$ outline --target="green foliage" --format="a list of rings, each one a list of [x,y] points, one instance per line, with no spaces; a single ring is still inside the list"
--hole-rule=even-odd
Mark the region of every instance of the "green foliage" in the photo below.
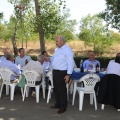
[[[106,7],[105,11],[102,12],[98,15],[102,18],[107,22],[108,26],[111,25],[112,28],[115,28],[119,30],[120,32],[120,0],[106,0],[107,9]]]
[[[4,13],[0,12],[0,22],[3,18],[3,14]]]
[[[89,15],[87,16],[80,21],[80,32],[78,36],[79,38],[80,39],[86,42],[85,43],[85,44],[91,46],[93,46],[95,52],[98,53],[102,54],[103,52],[107,52],[108,48],[112,43],[111,36],[110,37],[110,32],[108,31],[106,26],[102,24],[104,23],[103,22],[102,19],[101,19],[95,15],[93,16]]]

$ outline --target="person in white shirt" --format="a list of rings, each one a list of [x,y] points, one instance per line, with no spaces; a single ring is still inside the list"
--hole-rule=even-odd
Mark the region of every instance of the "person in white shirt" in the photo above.
[[[32,60],[30,56],[25,55],[25,51],[24,48],[20,48],[19,51],[19,56],[16,57],[15,62],[16,65],[20,65],[20,67],[24,67],[26,64],[26,59],[28,61]]]
[[[37,57],[37,61],[32,61],[34,60],[29,61],[27,65],[23,68],[23,71],[29,69],[35,70],[37,72],[43,77],[44,80],[45,76],[45,71],[42,65],[44,61],[44,56],[42,55],[38,55]],[[39,85],[41,83],[41,79],[43,78],[38,78],[36,81],[36,85]],[[36,89],[32,88],[32,96],[35,96],[35,90]]]
[[[18,77],[21,73],[20,69],[18,68],[16,64],[13,63],[14,59],[14,56],[10,53],[9,52],[6,56],[6,60],[0,62],[0,67],[4,67],[8,68],[14,72]],[[11,80],[15,80],[16,78],[17,77],[12,75],[10,79]]]
[[[4,49],[3,50],[4,55],[1,57],[0,56],[0,61],[2,61],[6,60],[6,56],[9,52],[10,51],[6,48]]]
[[[53,57],[52,67],[53,69],[53,81],[55,93],[55,105],[54,105],[49,108],[56,109],[54,108],[58,108],[60,109],[56,112],[59,114],[64,113],[66,111],[67,107],[67,92],[66,83],[68,82],[73,71],[74,65],[74,59],[73,57],[74,55],[70,47],[67,47],[69,46],[64,43],[66,42],[64,37],[60,35],[58,36],[57,36],[55,40],[56,40],[56,45],[58,46],[55,50]]]
[[[115,74],[120,76],[120,62],[119,64],[120,60],[120,53],[117,53],[116,56],[115,60],[111,60],[108,65],[106,70],[106,74]]]

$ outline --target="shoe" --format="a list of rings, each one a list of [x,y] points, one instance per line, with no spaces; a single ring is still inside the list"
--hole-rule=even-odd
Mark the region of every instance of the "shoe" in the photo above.
[[[55,105],[52,106],[50,106],[50,108],[55,109],[60,108]]]
[[[60,109],[56,112],[59,114],[61,114],[65,112],[67,110],[65,109]]]
[[[34,92],[32,92],[31,96],[34,97],[36,97],[36,93]]]

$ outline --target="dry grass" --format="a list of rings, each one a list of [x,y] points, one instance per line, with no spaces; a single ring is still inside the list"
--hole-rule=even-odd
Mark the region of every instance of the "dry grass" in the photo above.
[[[84,42],[83,41],[76,40],[66,43],[71,47],[75,54],[75,55],[79,56],[86,55],[87,53],[87,51],[92,50],[93,50],[93,47],[91,47],[85,46]],[[29,41],[27,44],[27,49],[26,47],[26,43],[24,43],[24,47],[26,50],[27,54],[32,55],[36,55],[40,54],[40,45],[39,41]],[[109,54],[104,54],[104,56],[111,57],[116,56],[114,55],[118,52],[120,52],[120,45],[118,44],[114,44],[116,45],[112,45],[109,50]],[[48,42],[45,43],[45,47],[49,54],[52,55],[54,51],[54,50],[56,47],[55,43],[51,42],[46,41]],[[3,53],[2,52],[3,48],[9,48],[13,53],[12,43],[10,42],[4,42],[6,43],[1,43],[0,50],[0,54],[2,55]],[[23,45],[20,43],[21,42],[17,43],[17,47],[19,48]]]

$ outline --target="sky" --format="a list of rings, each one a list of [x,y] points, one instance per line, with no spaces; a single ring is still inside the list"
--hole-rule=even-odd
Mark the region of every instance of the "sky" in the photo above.
[[[81,19],[83,17],[87,16],[89,14],[93,15],[103,11],[103,9],[104,11],[106,7],[105,4],[105,0],[66,0],[66,7],[70,9],[70,15],[71,13],[70,19],[74,19],[77,20],[78,23]],[[10,16],[12,14],[14,7],[13,9],[13,5],[11,5],[11,4],[6,1],[8,0],[0,0],[0,12],[4,12],[4,18],[7,22],[8,21]],[[77,26],[76,28],[78,32],[79,27]]]

